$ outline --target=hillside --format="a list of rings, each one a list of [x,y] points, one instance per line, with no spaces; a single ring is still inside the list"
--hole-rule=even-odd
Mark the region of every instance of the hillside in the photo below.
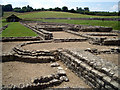
[[[10,12],[6,12],[4,13],[4,17],[2,18],[5,18],[10,15],[13,14],[14,14],[20,17],[21,18],[25,19],[32,18],[56,18],[54,17],[59,18],[118,18],[118,16],[100,16],[86,15],[75,13],[62,12],[48,11],[41,11],[37,12],[32,12],[22,13]]]
[[[118,16],[98,16],[86,15],[74,13],[63,12],[47,11],[40,11],[42,12],[38,11],[40,12],[32,12],[22,13],[10,12],[6,12],[5,11],[4,16],[2,21],[5,21],[5,18],[12,14],[14,14],[23,19],[26,20],[36,21],[49,22],[65,23],[76,24],[87,25],[100,26],[104,26],[111,27],[115,30],[120,30],[119,24],[120,22],[116,21],[110,21],[94,20],[63,20],[65,19],[61,20],[56,19],[58,20],[49,19],[51,20],[39,19],[42,18],[118,18]],[[4,25],[7,23],[5,22],[2,24]]]

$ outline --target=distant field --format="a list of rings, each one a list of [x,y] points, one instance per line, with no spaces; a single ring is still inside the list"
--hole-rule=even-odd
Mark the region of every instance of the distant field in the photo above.
[[[9,24],[8,28],[3,31],[2,33],[2,37],[18,37],[31,36],[37,36],[37,34],[28,28],[22,25],[18,22],[13,22]]]
[[[118,18],[118,16],[100,16],[86,15],[75,13],[62,12],[50,11],[40,11],[38,12],[32,12],[22,13],[10,12],[6,12],[4,13],[4,17],[2,18],[5,18],[11,14],[14,14],[20,17],[21,18],[25,19],[26,18],[51,18],[49,17],[53,18],[57,17],[55,18]]]
[[[13,14],[18,15],[16,16],[23,14],[23,13],[11,12],[4,12],[4,14],[3,19],[4,19]]]
[[[27,20],[36,21],[53,22],[62,23],[77,24],[86,25],[101,26],[106,26],[111,27],[115,30],[120,30],[120,22],[116,21],[109,21],[93,20],[54,20],[50,19],[52,20],[39,19],[40,18],[56,18],[54,17],[59,18],[118,18],[118,16],[98,16],[86,15],[74,13],[63,12],[47,11],[40,11],[38,12],[31,12],[23,13],[9,12],[5,12],[4,15],[3,19],[5,20],[5,17],[9,16],[10,14],[14,14],[21,18]],[[3,25],[4,25],[7,23],[3,21]],[[38,19],[36,19],[37,17]]]
[[[93,20],[68,20],[62,19],[64,20],[55,19],[57,20],[53,19],[49,19],[51,20],[45,19],[34,19],[36,20],[32,19],[31,21],[37,21],[46,22],[50,22],[63,23],[74,24],[87,25],[98,26],[102,26],[111,27],[115,30],[120,30],[120,22],[116,21],[107,21]]]

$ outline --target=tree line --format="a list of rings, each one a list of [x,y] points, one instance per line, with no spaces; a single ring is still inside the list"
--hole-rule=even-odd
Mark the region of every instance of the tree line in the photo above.
[[[46,9],[44,8],[35,9],[28,5],[27,6],[23,6],[21,9],[21,7],[17,7],[13,8],[11,4],[6,4],[8,5],[2,5],[2,9],[3,13],[5,11],[12,11],[22,13],[26,12],[41,11],[60,11],[64,12],[77,13],[90,15],[94,15],[107,16],[116,16],[120,15],[120,11],[118,12],[105,12],[95,11],[91,11],[90,12],[89,7],[83,7],[85,8],[77,7],[75,8],[77,9],[70,9],[66,6],[64,6],[61,8],[58,7]]]

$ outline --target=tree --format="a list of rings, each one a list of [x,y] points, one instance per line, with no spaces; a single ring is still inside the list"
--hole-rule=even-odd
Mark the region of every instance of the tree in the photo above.
[[[85,7],[84,10],[85,11],[89,12],[89,8],[87,7]]]
[[[47,10],[51,11],[54,9],[50,8]]]
[[[85,12],[84,11],[81,7],[79,9],[78,6],[76,12],[81,13]]]
[[[45,9],[43,8],[41,8],[41,11],[45,11]]]
[[[19,7],[15,7],[14,10],[16,12],[21,12],[21,8]]]
[[[26,10],[27,8],[27,12],[29,12],[33,11],[33,8],[30,6],[28,4]]]
[[[64,6],[62,7],[62,11],[67,12],[68,11],[68,7]]]
[[[12,11],[13,9],[11,4],[6,4],[8,5],[3,5],[3,11]]]
[[[57,11],[61,11],[61,8],[57,7],[53,10]]]
[[[73,9],[69,10],[71,13],[75,13],[77,12]]]

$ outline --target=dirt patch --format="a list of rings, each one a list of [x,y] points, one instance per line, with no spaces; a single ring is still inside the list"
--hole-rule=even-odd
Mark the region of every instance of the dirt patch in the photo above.
[[[53,37],[56,38],[63,38],[61,39],[71,38],[76,39],[74,38],[82,39],[82,37],[71,34],[63,31],[64,32],[51,32],[53,33]]]
[[[37,77],[49,75],[54,73],[58,70],[56,69],[51,67],[50,64],[51,63],[41,63],[43,64],[39,63],[35,63],[35,64],[20,62],[15,61],[13,62],[8,62],[2,63],[2,77],[3,75],[2,79],[3,85],[7,85],[11,84],[18,85],[21,83],[27,83],[31,82],[31,79],[35,79]]]
[[[99,50],[100,49],[104,49],[102,48],[106,49],[110,48],[114,48],[116,46],[104,46],[96,45],[92,45],[87,42],[67,42],[57,43],[51,42],[53,43],[42,43],[38,44],[38,43],[36,44],[32,44],[24,46],[23,48],[27,50],[55,50],[59,48],[64,48],[68,49],[66,48],[71,49],[82,49],[91,48],[95,48]]]
[[[13,48],[17,45],[21,43],[25,43],[24,42],[0,42],[1,43],[3,44],[1,44],[2,46],[2,53],[9,53],[12,49]]]

